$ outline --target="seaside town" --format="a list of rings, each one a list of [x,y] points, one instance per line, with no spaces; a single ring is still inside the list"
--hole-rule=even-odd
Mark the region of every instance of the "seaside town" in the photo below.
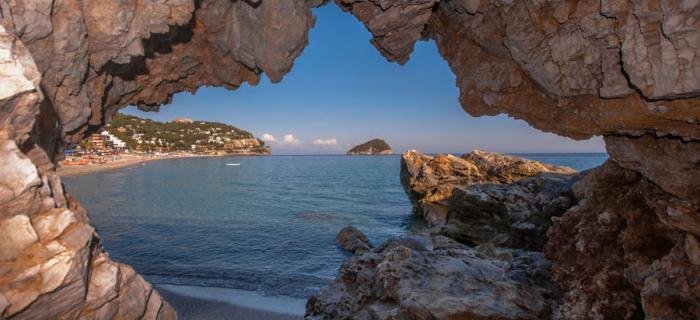
[[[59,172],[63,175],[70,175],[123,167],[153,160],[183,157],[238,155],[246,156],[271,155],[271,149],[261,140],[255,137],[251,133],[227,124],[204,121],[198,121],[188,118],[176,118],[169,122],[161,122],[117,113],[103,131],[91,135],[80,144],[64,151],[65,159],[60,163]]]

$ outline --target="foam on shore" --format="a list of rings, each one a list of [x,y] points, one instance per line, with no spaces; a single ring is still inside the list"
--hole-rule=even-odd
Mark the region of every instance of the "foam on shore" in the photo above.
[[[180,313],[183,313],[178,308],[178,304],[189,304],[188,309],[195,303],[192,299],[186,302],[187,298],[199,300],[199,304],[210,302],[216,302],[225,304],[230,306],[232,312],[237,313],[242,312],[246,314],[246,318],[253,318],[266,319],[270,318],[287,319],[302,319],[305,312],[305,308],[306,300],[304,299],[282,296],[264,296],[255,292],[235,289],[212,287],[186,286],[176,285],[155,285],[158,289],[168,301],[172,303],[176,310]],[[173,294],[179,296],[172,299],[167,298]],[[272,318],[272,314],[277,314],[273,317]]]

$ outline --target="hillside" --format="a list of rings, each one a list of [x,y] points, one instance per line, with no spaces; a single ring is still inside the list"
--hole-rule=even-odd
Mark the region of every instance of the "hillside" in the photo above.
[[[346,153],[349,155],[386,155],[393,154],[393,151],[389,145],[382,139],[374,139],[361,144],[356,146],[351,149]]]
[[[228,151],[232,152],[243,151],[248,151],[252,153],[269,153],[269,148],[265,146],[264,142],[256,138],[249,132],[227,124],[215,122],[185,120],[178,119],[172,122],[161,122],[118,113],[113,116],[112,122],[105,127],[107,131],[125,142],[130,148],[145,151],[195,151],[199,152],[218,151]]]

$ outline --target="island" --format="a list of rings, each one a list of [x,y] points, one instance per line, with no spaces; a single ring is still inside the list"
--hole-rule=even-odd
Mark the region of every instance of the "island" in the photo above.
[[[347,155],[392,155],[393,151],[386,141],[377,138],[356,146],[351,149],[347,152]]]

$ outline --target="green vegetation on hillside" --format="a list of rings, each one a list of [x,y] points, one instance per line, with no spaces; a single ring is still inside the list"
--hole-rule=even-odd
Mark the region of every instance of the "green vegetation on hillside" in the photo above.
[[[391,151],[390,146],[382,139],[374,139],[354,147],[348,151],[348,154],[363,153],[370,152],[375,153],[379,153],[385,151]]]
[[[197,149],[212,150],[223,150],[227,144],[234,140],[247,139],[256,139],[250,132],[222,123],[202,121],[184,122],[160,122],[128,115],[117,113],[113,117],[111,123],[106,126],[106,130],[125,142],[131,148],[136,148],[146,151],[164,150],[171,151],[191,151],[193,144]],[[264,149],[264,142],[258,139],[260,149]]]

